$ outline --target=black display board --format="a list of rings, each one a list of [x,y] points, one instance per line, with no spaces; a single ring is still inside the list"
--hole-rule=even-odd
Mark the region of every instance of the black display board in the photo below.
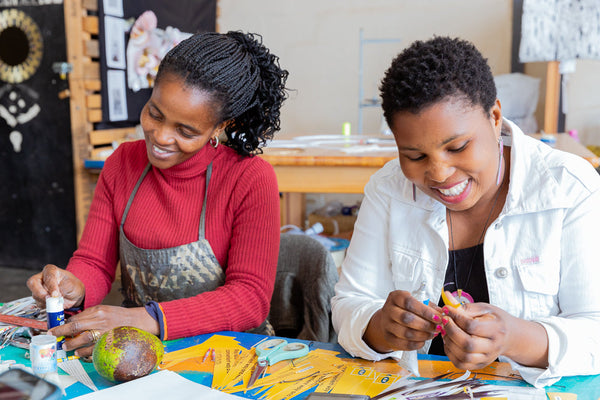
[[[157,20],[157,27],[164,30],[168,27],[174,27],[183,32],[191,33],[215,31],[216,27],[216,0],[147,0],[141,1],[123,0],[123,15],[118,17],[127,20],[134,21],[145,11],[150,10],[156,14]],[[110,121],[109,116],[108,94],[106,82],[109,69],[106,62],[105,23],[105,14],[103,0],[99,0],[99,29],[100,59],[102,83],[102,122],[96,125],[96,129],[104,129],[133,126],[139,123],[139,117],[141,110],[151,95],[151,89],[142,89],[136,92],[128,88],[126,89],[127,121]],[[125,32],[125,44],[127,45],[129,38],[129,32]]]
[[[66,49],[63,6],[61,2],[24,0],[10,2],[11,7],[3,7],[4,2],[0,2],[0,266],[18,267],[37,270],[50,262],[64,267],[76,246],[76,230],[73,179],[73,168],[68,97],[60,99],[58,94],[68,88],[67,82],[51,69],[54,63],[66,61]]]

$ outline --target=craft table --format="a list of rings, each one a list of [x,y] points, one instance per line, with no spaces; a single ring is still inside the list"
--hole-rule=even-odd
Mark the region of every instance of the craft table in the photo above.
[[[295,138],[290,135],[279,135],[276,140],[285,140],[289,148],[265,147],[262,157],[273,166],[278,180],[279,190],[282,194],[281,209],[281,225],[291,224],[304,227],[305,203],[304,198],[306,193],[363,193],[364,187],[371,175],[379,169],[387,162],[397,157],[398,153],[389,147],[396,148],[392,137],[372,136],[376,139],[386,138],[392,142],[379,146],[387,150],[377,151],[370,151],[367,144],[363,144],[364,151],[360,151],[360,146],[350,142],[346,143],[342,140],[332,141],[328,146],[326,140],[319,141],[322,136],[335,136],[331,135],[297,136],[299,147],[293,148],[289,142]],[[578,155],[586,159],[596,168],[600,165],[599,157],[567,134],[555,134],[556,142],[554,148]],[[531,134],[535,138],[540,139],[542,134]],[[353,146],[357,152],[348,152]],[[319,142],[316,147],[310,142]]]
[[[553,386],[546,388],[546,392],[575,393],[578,400],[597,400],[600,394],[600,375],[584,377],[580,376],[563,378]],[[179,350],[199,344],[210,338],[212,334],[206,334],[188,338],[165,342],[167,352]],[[453,368],[444,356],[420,356],[420,364],[422,376],[428,376],[428,369],[431,365],[432,373],[438,373],[440,361],[444,365],[448,365]],[[249,348],[266,337],[247,333],[232,332],[217,332],[218,335],[234,337],[242,346]],[[30,361],[24,357],[25,350],[9,346],[0,351],[1,360],[13,359],[20,363],[30,367]],[[101,390],[115,385],[97,374],[91,363],[83,363],[86,370],[96,385]],[[212,381],[212,374],[205,372],[186,372],[179,375],[206,386],[210,386]],[[69,399],[92,392],[85,386],[78,382],[66,388],[66,395],[63,399]],[[342,357],[350,358],[339,345],[335,344],[303,341],[313,349],[318,348],[340,352]],[[507,373],[503,370],[507,364],[501,363],[493,363],[486,371],[499,371],[502,375]],[[501,382],[493,380],[487,383],[501,383],[513,386],[529,386],[523,382]],[[307,391],[294,397],[294,400],[304,399],[311,391]],[[247,398],[257,398],[251,391],[245,394],[235,393]],[[376,366],[387,361],[383,361],[374,363],[370,362],[370,365]],[[437,363],[437,367],[433,367]]]
[[[305,208],[305,193],[356,193],[361,194],[371,175],[381,168],[384,164],[398,156],[393,138],[372,137],[376,139],[383,139],[388,143],[382,144],[357,144],[352,141],[353,137],[348,137],[346,143],[343,136],[339,135],[340,140],[319,140],[324,136],[331,137],[335,135],[319,135],[298,137],[298,147],[293,147],[289,142],[295,137],[282,135],[277,137],[278,140],[284,140],[291,146],[286,148],[272,147],[266,147],[261,157],[272,165],[276,173],[280,191],[282,195],[281,202],[281,226],[291,224],[304,228]],[[382,150],[371,150],[375,146],[379,146]],[[277,140],[272,143],[277,147]]]
[[[598,168],[600,165],[600,157],[595,154],[590,150],[579,142],[574,139],[569,135],[565,133],[551,135],[556,138],[556,142],[552,147],[556,148],[556,149],[572,153],[581,156],[592,164],[594,168]],[[537,139],[541,139],[542,135],[538,133],[536,134],[531,134],[531,136]]]
[[[260,156],[272,165],[276,174],[281,195],[281,226],[289,224],[304,227],[305,211],[305,193],[356,193],[361,194],[370,177],[387,162],[399,156],[392,136],[366,136],[318,135],[299,136],[287,134],[278,136],[265,148]],[[599,157],[567,134],[557,134],[554,148],[578,155],[586,159],[596,168],[600,165]],[[103,164],[103,160],[85,160],[85,167],[91,171],[99,171]],[[531,136],[539,139],[541,134],[532,134]]]

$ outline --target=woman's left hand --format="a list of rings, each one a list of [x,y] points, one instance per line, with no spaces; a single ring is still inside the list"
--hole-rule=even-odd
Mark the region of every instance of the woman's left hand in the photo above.
[[[94,346],[104,332],[119,326],[132,326],[149,332],[158,336],[160,333],[158,322],[148,313],[144,307],[132,308],[127,308],[115,306],[99,305],[85,310],[69,318],[64,325],[53,328],[48,332],[55,336],[65,336],[65,341],[62,348],[68,351],[75,350],[75,355],[82,357],[91,356]]]
[[[443,307],[442,311],[445,315],[442,319],[444,330],[442,334],[446,354],[456,367],[466,370],[474,370],[482,368],[490,364],[497,359],[499,355],[505,356],[525,366],[540,368],[548,368],[548,351],[549,343],[547,333],[543,325],[537,322],[521,319],[513,316],[498,307],[486,303],[464,304],[457,308],[449,306]]]
[[[499,308],[486,303],[476,303],[474,304],[466,304],[457,308],[445,306],[442,311],[449,317],[443,317],[445,333],[443,337],[445,353],[456,367],[465,370],[474,370],[482,368],[496,360],[499,355],[505,354],[507,349],[510,345],[512,330],[516,318]]]

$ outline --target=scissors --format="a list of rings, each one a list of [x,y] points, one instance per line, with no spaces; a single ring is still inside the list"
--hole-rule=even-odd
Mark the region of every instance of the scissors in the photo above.
[[[288,343],[285,339],[271,339],[259,344],[255,350],[258,357],[257,363],[249,381],[247,386],[249,389],[266,370],[268,366],[272,365],[284,360],[295,359],[307,355],[309,351],[308,345],[297,342]]]

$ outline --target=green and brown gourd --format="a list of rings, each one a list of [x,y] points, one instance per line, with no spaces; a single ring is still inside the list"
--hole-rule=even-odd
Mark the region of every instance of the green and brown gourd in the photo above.
[[[121,326],[105,332],[94,347],[92,358],[95,369],[102,377],[114,382],[125,382],[148,375],[156,368],[161,361],[164,354],[164,347],[162,343],[155,335],[140,329],[133,327]]]

